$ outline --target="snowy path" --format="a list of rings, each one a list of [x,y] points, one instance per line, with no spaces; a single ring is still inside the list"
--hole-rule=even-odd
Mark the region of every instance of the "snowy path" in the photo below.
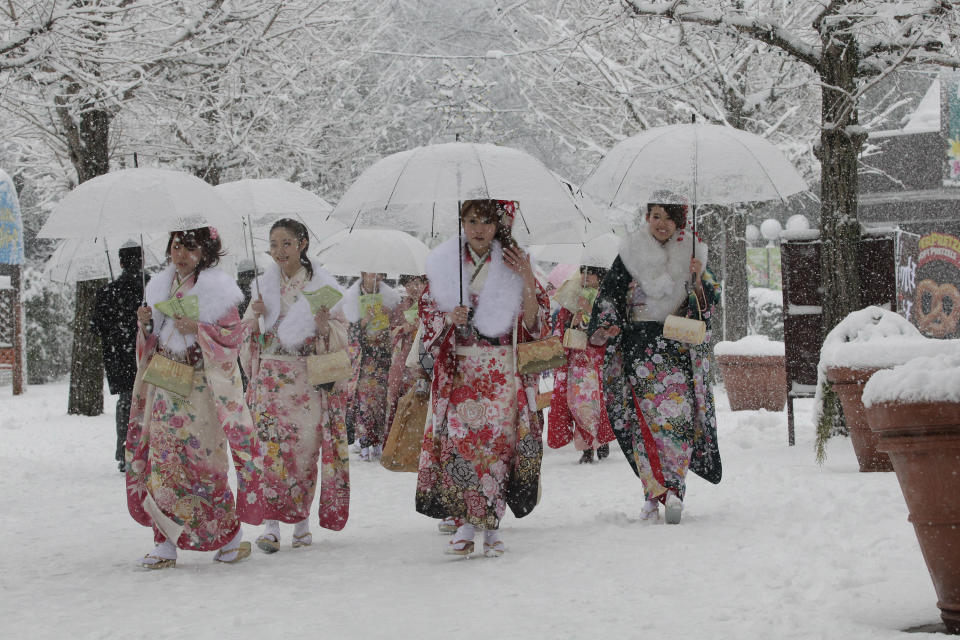
[[[181,552],[176,569],[154,573],[139,569],[135,561],[152,548],[151,531],[136,524],[126,513],[123,479],[112,460],[114,397],[107,396],[108,413],[95,419],[65,415],[67,385],[29,387],[27,394],[13,399],[9,386],[0,389],[0,485],[4,539],[0,569],[0,638],[404,638],[458,640],[488,636],[503,638],[904,638],[901,629],[940,621],[935,598],[894,474],[860,474],[848,440],[832,440],[824,467],[815,464],[809,401],[798,401],[798,446],[786,447],[786,413],[731,412],[718,388],[719,433],[725,480],[716,487],[694,477],[689,484],[686,513],[680,526],[640,524],[641,488],[615,443],[608,461],[581,467],[572,448],[545,453],[542,504],[525,520],[507,516],[501,530],[509,551],[500,559],[457,559],[440,553],[449,538],[437,535],[435,522],[413,512],[414,474],[390,473],[377,465],[353,460],[351,518],[344,532],[332,533],[314,527],[314,546],[294,551],[289,547],[291,528],[282,526],[282,551],[270,557],[258,552],[238,566],[215,566],[211,553]],[[247,539],[255,538],[255,527],[244,526]]]

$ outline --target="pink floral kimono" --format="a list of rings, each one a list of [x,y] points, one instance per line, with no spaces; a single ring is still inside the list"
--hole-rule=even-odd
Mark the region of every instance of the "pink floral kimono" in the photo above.
[[[236,357],[244,334],[236,306],[244,297],[232,278],[218,269],[201,270],[195,286],[189,282],[177,288],[176,270],[172,265],[148,282],[145,301],[153,307],[153,331],[146,339],[138,332],[138,366],[126,444],[128,511],[139,524],[153,527],[156,544],[169,540],[180,548],[201,551],[220,549],[238,533],[241,521],[256,525],[262,518],[256,492],[261,470],[261,460],[250,414],[244,401]],[[186,398],[144,381],[144,372],[158,351],[171,359],[193,365],[193,389]],[[182,335],[176,330],[173,319],[158,311],[155,305],[169,297],[195,294],[199,301],[198,335]],[[231,450],[241,499],[236,502],[228,481]]]
[[[317,337],[314,318],[303,291],[314,291],[326,285],[340,289],[337,282],[315,263],[313,279],[303,267],[290,279],[285,278],[277,265],[273,263],[259,280],[259,289],[253,296],[262,295],[266,310],[262,320],[265,331],[262,335],[249,307],[243,322],[248,329],[241,353],[241,363],[250,378],[246,397],[256,425],[255,434],[264,451],[263,474],[260,489],[264,519],[296,523],[308,518],[317,487],[318,461],[321,465],[320,476],[319,525],[327,529],[341,530],[348,520],[350,495],[349,464],[344,417],[344,395],[340,389],[345,383],[316,388],[307,382],[307,355],[329,353],[347,349],[347,332],[343,321],[331,319],[329,338]]]
[[[469,283],[476,266],[468,248],[464,246],[463,301],[474,310],[471,324],[466,332],[445,324],[444,315],[458,305],[460,295],[457,238],[437,246],[427,259],[428,286],[420,302],[420,319],[424,326],[423,343],[435,356],[431,412],[425,429],[419,465],[416,504],[418,512],[437,518],[453,517],[483,529],[497,529],[507,504],[518,518],[528,514],[538,502],[540,465],[542,454],[542,424],[535,408],[536,375],[521,376],[515,369],[515,342],[526,342],[543,336],[547,332],[548,300],[543,290],[538,291],[539,312],[535,331],[529,332],[521,319],[523,280],[504,264],[500,244],[496,240],[478,276]]]
[[[588,344],[587,349],[565,349],[567,364],[554,370],[554,389],[551,399],[547,440],[550,448],[560,448],[573,441],[577,450],[591,449],[616,439],[608,419],[602,391],[601,379],[605,348]],[[574,315],[568,309],[561,309],[557,317],[554,335],[562,338],[569,327]]]

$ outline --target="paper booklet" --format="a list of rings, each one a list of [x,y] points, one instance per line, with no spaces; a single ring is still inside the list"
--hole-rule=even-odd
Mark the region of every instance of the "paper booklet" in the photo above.
[[[329,310],[343,297],[343,294],[333,287],[329,285],[325,285],[315,291],[309,292],[304,290],[303,294],[310,306],[311,314],[316,314],[321,308]]]
[[[197,295],[191,295],[180,298],[174,297],[156,304],[157,310],[170,317],[185,317],[195,321],[199,320],[199,304]]]

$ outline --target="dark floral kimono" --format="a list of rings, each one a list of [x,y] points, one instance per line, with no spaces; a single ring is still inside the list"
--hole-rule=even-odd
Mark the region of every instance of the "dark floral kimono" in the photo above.
[[[702,313],[708,327],[707,338],[702,345],[691,346],[663,337],[663,322],[638,320],[646,297],[639,282],[632,277],[619,256],[603,281],[594,308],[588,332],[591,336],[602,325],[620,326],[621,333],[607,342],[603,370],[604,399],[611,424],[625,456],[636,474],[643,480],[646,499],[664,499],[668,490],[674,490],[682,499],[685,491],[685,475],[688,468],[712,483],[719,483],[722,473],[712,392],[708,384],[710,332],[709,325],[720,292],[708,270],[702,276],[707,307]],[[697,317],[696,302],[692,295],[678,310],[678,314]]]

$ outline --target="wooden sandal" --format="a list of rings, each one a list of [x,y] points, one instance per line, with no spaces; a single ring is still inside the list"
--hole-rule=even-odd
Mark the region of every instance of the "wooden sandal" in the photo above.
[[[146,554],[141,561],[141,566],[150,570],[156,570],[176,567],[176,559],[170,559],[150,554]],[[154,560],[154,562],[145,562],[148,560]]]
[[[460,540],[451,540],[445,550],[445,554],[461,556],[467,556],[473,553],[475,546],[474,540],[462,539]],[[458,545],[464,545],[461,547]]]
[[[496,540],[495,542],[491,543],[484,542],[483,546],[484,550],[484,557],[498,557],[502,556],[505,550],[505,546],[502,540]]]
[[[260,549],[264,552],[269,554],[277,552],[280,548],[279,541],[279,537],[273,533],[266,533],[261,535],[256,539],[256,543],[259,549]]]
[[[250,556],[251,552],[251,545],[249,541],[243,541],[236,547],[228,550],[218,549],[214,557],[214,561],[229,564],[235,563]],[[236,557],[232,559],[228,560],[223,559],[224,557],[234,553],[236,553]]]
[[[295,534],[293,536],[292,547],[295,548],[310,546],[312,545],[312,532],[308,532],[299,536]]]

